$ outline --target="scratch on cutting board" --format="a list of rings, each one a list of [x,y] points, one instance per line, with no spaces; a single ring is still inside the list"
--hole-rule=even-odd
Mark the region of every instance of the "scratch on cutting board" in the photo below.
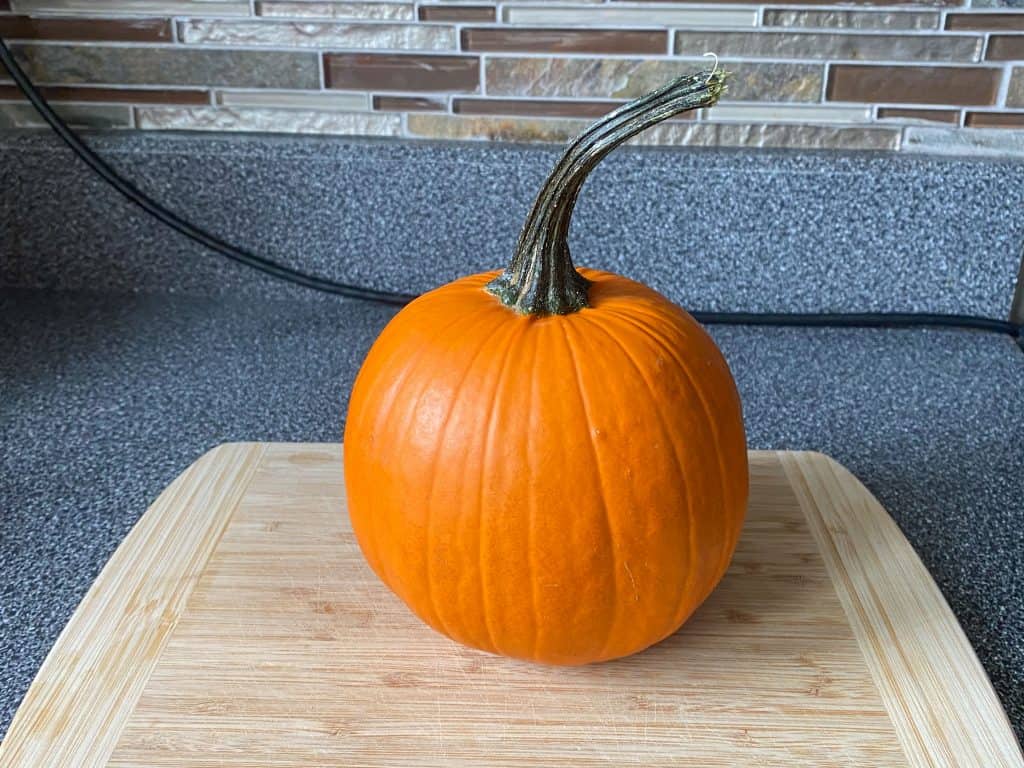
[[[680,703],[677,710],[680,716],[675,720],[679,728],[679,732],[686,740],[689,745],[693,743],[694,737],[689,722],[685,719],[692,709],[692,704],[688,692],[684,689],[680,689],[677,694]]]
[[[850,753],[848,745],[840,741],[837,745],[844,764],[848,766],[852,766],[856,767],[856,762]]]
[[[444,737],[443,718],[441,703],[440,698],[435,698],[436,718],[436,734],[438,745],[438,751],[442,759],[446,761],[448,756],[447,748],[447,744]]]
[[[741,728],[740,732],[744,741],[750,748],[757,762],[755,763],[761,768],[765,768],[768,764],[762,754],[757,754],[758,744],[756,740],[750,735],[748,728]],[[771,743],[772,739],[770,734],[766,734],[768,743]]]
[[[648,739],[648,732],[649,712],[648,708],[642,708],[643,717],[642,736],[642,743],[646,746]],[[657,713],[655,703],[655,716]]]

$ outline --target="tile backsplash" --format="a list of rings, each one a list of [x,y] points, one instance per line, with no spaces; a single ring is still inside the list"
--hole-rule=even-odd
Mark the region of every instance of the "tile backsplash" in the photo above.
[[[514,141],[565,141],[593,118],[683,72],[708,65],[710,51],[734,74],[724,101],[714,109],[670,121],[636,138],[639,143],[968,152],[1024,154],[1024,0],[976,0],[968,7],[955,0],[855,0],[843,3],[803,0],[764,5],[728,0],[695,3],[576,0],[565,2],[394,2],[371,0],[0,0],[0,32],[28,73],[72,124],[85,127],[309,133]],[[0,75],[0,128],[36,127],[41,122],[8,79]]]

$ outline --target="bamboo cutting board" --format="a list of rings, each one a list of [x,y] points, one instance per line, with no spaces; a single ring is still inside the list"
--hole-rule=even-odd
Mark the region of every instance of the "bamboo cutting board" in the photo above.
[[[0,749],[0,767],[101,766],[132,768],[171,766],[669,766],[1020,767],[1024,763],[1005,716],[966,638],[925,569],[888,515],[850,473],[819,453],[751,453],[751,507],[735,560],[723,583],[680,632],[652,649],[624,660],[580,668],[548,668],[463,649],[421,625],[377,580],[362,561],[346,517],[339,445],[229,444],[204,455],[163,493],[118,549],[81,604],[37,675]]]

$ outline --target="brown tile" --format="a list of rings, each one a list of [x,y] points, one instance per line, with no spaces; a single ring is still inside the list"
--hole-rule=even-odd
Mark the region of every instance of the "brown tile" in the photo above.
[[[37,19],[24,16],[0,17],[0,37],[7,39],[35,39],[77,41],[103,41],[158,42],[171,40],[171,22],[166,19],[92,19],[88,20],[64,18]]]
[[[313,52],[212,49],[202,50],[180,46],[129,46],[21,43],[12,46],[13,54],[29,76],[38,83],[145,85],[164,85],[175,88],[191,85],[199,87],[213,86],[310,90],[320,88],[319,56]]]
[[[543,27],[637,29],[751,27],[757,25],[757,11],[753,8],[720,7],[716,8],[673,6],[622,7],[608,4],[600,6],[589,5],[553,6],[543,3],[505,5],[501,15],[504,22],[515,27]]]
[[[411,97],[376,95],[373,98],[373,109],[379,111],[445,111],[446,105],[442,99],[435,99],[424,97]]]
[[[96,102],[113,103],[204,105],[210,104],[209,92],[192,89],[164,89],[160,90],[76,87],[44,87],[39,89],[47,100],[55,102]],[[12,85],[0,85],[0,100],[20,100],[22,95],[19,89]]]
[[[494,55],[486,58],[486,92],[493,96],[575,99],[627,99],[645,95],[695,65],[661,58],[509,56]],[[790,102],[819,102],[825,66],[811,63],[737,62],[722,61],[722,66],[733,72],[728,91],[729,101]]]
[[[946,16],[946,29],[961,31],[989,31],[1002,30],[1013,31],[1017,30],[1024,31],[1024,13],[988,13],[982,14],[952,13]]]
[[[962,105],[994,105],[997,96],[1001,72],[991,68],[959,68],[935,66],[881,66],[840,64],[831,67],[826,97],[832,101],[918,103]]]
[[[328,88],[363,90],[432,91],[475,92],[479,89],[480,61],[477,57],[373,53],[339,53],[325,55],[325,69]]]
[[[936,61],[979,61],[984,38],[979,35],[942,35],[854,34],[819,31],[760,31],[686,30],[675,33],[675,53],[692,56],[707,51],[713,51],[723,58],[806,59],[927,62]]]
[[[878,119],[892,119],[915,120],[944,123],[955,125],[959,124],[959,111],[955,110],[896,108],[883,108],[878,109]]]
[[[1024,60],[1024,35],[991,35],[986,55],[986,60],[997,61]]]
[[[71,127],[78,128],[106,129],[115,128],[130,128],[132,124],[132,108],[126,105],[70,104],[55,105],[55,110]],[[47,124],[40,114],[28,103],[0,103],[0,128],[45,128]]]
[[[492,22],[496,20],[496,10],[494,6],[480,5],[432,5],[430,6],[420,6],[419,11],[419,17],[420,21],[437,22]]]
[[[462,48],[467,51],[504,52],[593,53],[620,54],[661,54],[667,52],[667,33],[663,31],[639,30],[562,29],[542,27],[538,28],[471,28],[462,30]]]
[[[965,123],[968,127],[987,128],[996,128],[1019,129],[1024,128],[1024,112],[1009,113],[1005,112],[996,113],[976,112],[968,112]]]
[[[19,101],[24,98],[20,90],[16,86],[0,83],[0,101]]]

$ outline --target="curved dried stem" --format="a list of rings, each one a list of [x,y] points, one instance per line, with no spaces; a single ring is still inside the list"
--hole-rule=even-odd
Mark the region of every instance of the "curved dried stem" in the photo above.
[[[727,74],[716,69],[682,77],[610,113],[596,122],[574,139],[546,181],[527,218],[509,266],[486,288],[505,304],[519,312],[533,314],[568,314],[587,306],[587,281],[574,268],[569,251],[567,240],[573,210],[580,190],[588,175],[600,161],[619,145],[646,129],[676,114],[714,105],[724,91]]]

